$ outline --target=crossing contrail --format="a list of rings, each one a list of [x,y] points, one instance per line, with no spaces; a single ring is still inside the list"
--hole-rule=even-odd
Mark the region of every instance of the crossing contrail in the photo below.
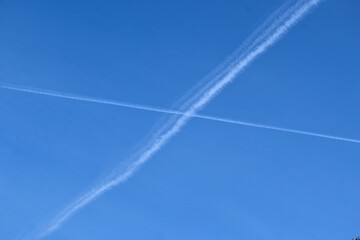
[[[169,114],[180,115],[185,115],[185,112],[174,110],[156,107],[128,103],[111,100],[72,94],[41,89],[37,89],[21,86],[16,86],[10,85],[0,84],[0,88],[10,90],[53,97],[61,98],[80,101],[110,105],[118,106],[126,108],[142,110]],[[299,130],[295,129],[279,127],[270,125],[256,123],[243,121],[200,114],[194,114],[189,117],[203,119],[225,123],[240,125],[244,126],[253,127],[272,130],[304,135],[329,139],[334,140],[350,142],[356,143],[360,143],[360,140],[335,136],[313,132]]]
[[[190,119],[193,116],[212,99],[243,70],[257,57],[267,50],[268,48],[276,42],[299,20],[313,7],[318,4],[320,0],[298,1],[294,6],[289,8],[274,20],[275,25],[270,25],[263,29],[260,35],[250,42],[244,50],[225,65],[221,71],[217,72],[212,81],[210,81],[210,85],[206,85],[191,97],[191,101],[186,101],[182,107],[185,108],[183,115],[178,115],[176,119],[170,119],[168,123],[155,132],[154,137],[144,147],[140,149],[133,161],[127,166],[125,170],[120,172],[112,178],[108,178],[88,192],[66,208],[49,223],[34,239],[40,239],[47,236],[59,228],[67,220],[79,210],[98,197],[119,184],[124,182],[129,178],[147,161],[167,143],[171,138],[175,136]]]
[[[122,102],[112,100],[97,98],[66,93],[57,92],[48,90],[31,88],[27,87],[0,84],[0,88],[10,90],[35,94],[46,96],[61,98],[80,101],[96,103],[116,106],[134,109],[144,110],[149,111],[163,113],[182,115],[182,112],[178,111],[148,106],[141,105]]]

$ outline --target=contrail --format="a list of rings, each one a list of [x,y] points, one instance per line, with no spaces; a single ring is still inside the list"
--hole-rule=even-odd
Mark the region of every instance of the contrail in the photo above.
[[[12,86],[8,85],[0,84],[0,88],[10,90],[53,97],[96,103],[110,105],[118,106],[128,108],[162,113],[178,115],[185,115],[185,112],[174,110],[156,107],[134,104],[127,103],[111,100],[78,95],[66,93],[52,91],[41,89],[36,89],[27,87],[19,86]],[[240,125],[245,126],[279,131],[310,136],[342,141],[357,143],[360,143],[360,140],[329,135],[313,132],[299,130],[295,129],[279,127],[270,125],[262,124],[231,119],[199,114],[194,114],[189,117],[203,119],[225,123]]]
[[[180,115],[182,114],[182,112],[148,106],[141,105],[122,102],[105,99],[83,96],[72,94],[58,92],[40,89],[29,88],[27,87],[12,86],[8,85],[0,84],[0,88],[16,91],[47,96],[61,98],[74,100],[88,102],[103,104],[123,107],[128,108],[143,110],[164,113]]]
[[[191,102],[186,102],[186,109],[183,115],[179,115],[177,119],[169,125],[165,125],[165,128],[161,128],[155,134],[156,138],[154,138],[149,142],[138,152],[138,156],[135,161],[128,165],[126,169],[113,178],[106,181],[102,184],[94,188],[70,205],[50,222],[51,223],[34,238],[40,239],[50,234],[60,227],[67,220],[74,214],[90,202],[112,188],[125,181],[130,177],[147,161],[169,141],[174,136],[178,133],[187,122],[194,115],[211,100],[244,69],[257,57],[268,49],[272,45],[276,42],[299,20],[313,7],[318,4],[321,0],[309,0],[307,1],[299,1],[295,4],[296,8],[290,8],[277,18],[275,28],[272,24],[268,29],[264,29],[265,36],[261,35],[248,45],[249,47],[242,54],[231,61],[227,67],[213,78],[217,81],[212,81],[210,85],[205,86],[206,90],[202,89],[197,93]]]

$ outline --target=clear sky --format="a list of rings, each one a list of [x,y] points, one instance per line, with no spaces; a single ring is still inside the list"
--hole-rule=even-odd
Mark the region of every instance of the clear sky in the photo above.
[[[56,240],[75,239],[101,240],[114,239],[277,239],[350,239],[360,235],[360,174],[360,144],[351,143],[227,124],[193,118],[187,126],[129,180],[87,206],[46,239]],[[112,1],[108,0],[76,1],[49,1],[1,0],[0,5],[0,82],[148,105],[169,108],[244,41],[273,11],[283,4],[283,0],[175,1]],[[55,215],[138,149],[159,120],[168,116],[163,114],[16,92],[0,89],[0,239],[18,239],[50,221]],[[200,113],[210,115],[359,139],[360,135],[360,27],[360,2],[353,0],[336,1],[328,0],[323,2],[273,47],[259,58]]]

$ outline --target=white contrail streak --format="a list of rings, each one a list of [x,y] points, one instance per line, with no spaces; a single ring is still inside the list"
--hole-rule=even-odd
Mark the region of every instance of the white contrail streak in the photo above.
[[[16,91],[47,96],[61,98],[74,100],[88,102],[103,104],[123,107],[128,108],[143,110],[156,112],[181,115],[182,113],[183,112],[148,106],[141,105],[122,102],[112,100],[83,96],[71,94],[52,91],[40,89],[28,88],[29,87],[12,86],[8,85],[0,84],[0,88]]]
[[[0,84],[0,88],[10,90],[53,97],[96,103],[118,106],[128,108],[162,113],[180,115],[185,115],[185,112],[162,108],[148,106],[121,102],[112,100],[89,97],[66,93],[57,92],[41,89],[36,89],[27,87],[19,86],[13,86]],[[210,120],[219,122],[239,125],[259,128],[279,131],[310,136],[336,140],[356,143],[360,143],[360,140],[329,135],[325,134],[299,130],[268,125],[237,120],[206,115],[198,114],[194,114],[189,117]]]
[[[212,86],[206,86],[206,91],[201,91],[191,103],[187,102],[187,107],[184,115],[180,115],[174,123],[165,129],[161,128],[156,134],[157,137],[153,139],[140,151],[137,159],[127,166],[126,170],[119,174],[115,177],[94,188],[76,201],[59,214],[35,239],[40,239],[50,234],[57,229],[68,219],[79,210],[93,200],[112,188],[125,181],[134,174],[137,170],[169,141],[174,135],[180,131],[190,118],[194,115],[224,88],[228,84],[258,56],[264,52],[277,41],[299,20],[313,7],[318,4],[321,0],[310,0],[306,1],[298,1],[295,9],[291,8],[281,15],[276,21],[276,27],[270,26],[270,29],[264,29],[266,36],[259,36],[259,39],[255,39],[248,49],[243,54],[236,58],[222,71],[215,77],[216,81],[212,82]]]
[[[323,138],[342,141],[357,143],[360,143],[360,140],[356,139],[347,138],[329,135],[318,133],[299,130],[287,128],[273,126],[269,125],[254,123],[248,122],[229,119],[209,116],[203,115],[198,115],[200,116],[195,116],[203,119],[207,119],[221,122],[234,124],[246,126],[259,128],[273,130],[285,132],[310,136]]]

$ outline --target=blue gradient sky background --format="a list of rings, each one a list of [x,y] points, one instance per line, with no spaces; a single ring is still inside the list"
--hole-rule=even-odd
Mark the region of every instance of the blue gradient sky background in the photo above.
[[[360,161],[360,145],[356,144],[194,119],[168,145],[151,159],[131,180],[109,192],[78,213],[59,230],[46,239],[244,239],[350,239],[359,235]],[[284,1],[276,0],[214,1],[27,1],[1,0],[0,5],[0,82],[15,84],[169,108],[204,76],[223,60]],[[163,114],[20,93],[0,89],[0,239],[16,239],[41,226],[113,168],[130,156]],[[324,2],[305,18],[271,49],[260,57],[211,103],[201,113],[352,138],[360,139],[360,47],[360,2],[353,0],[337,1],[329,0]]]

